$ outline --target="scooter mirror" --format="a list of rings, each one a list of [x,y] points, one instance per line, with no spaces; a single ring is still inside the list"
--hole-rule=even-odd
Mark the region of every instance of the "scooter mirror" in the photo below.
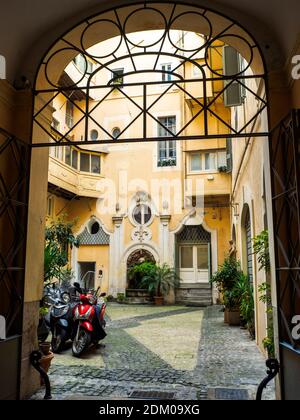
[[[105,294],[104,292],[100,294],[100,297],[105,297],[106,296],[106,292]]]

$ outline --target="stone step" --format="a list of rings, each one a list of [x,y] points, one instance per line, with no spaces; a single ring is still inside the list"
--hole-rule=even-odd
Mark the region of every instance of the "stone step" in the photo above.
[[[204,307],[212,305],[212,292],[210,284],[201,284],[182,284],[176,291],[176,303],[191,306],[199,306]]]
[[[204,290],[200,291],[202,290],[193,291],[192,289],[187,290],[183,290],[183,289],[181,290],[177,290],[176,292],[176,296],[183,296],[192,297],[192,296],[196,297],[200,297],[211,296],[212,295],[211,291]]]
[[[203,307],[207,307],[212,305],[212,299],[196,299],[198,300],[192,299],[188,299],[184,300],[178,299],[180,300],[176,300],[176,303],[181,305],[190,306]]]
[[[182,289],[191,289],[195,290],[199,289],[204,290],[202,289],[211,290],[212,287],[210,283],[181,283],[178,288],[179,290]]]

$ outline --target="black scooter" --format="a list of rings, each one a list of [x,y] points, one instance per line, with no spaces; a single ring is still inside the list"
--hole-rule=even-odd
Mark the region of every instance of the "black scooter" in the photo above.
[[[42,306],[48,309],[48,312],[41,316],[39,321],[38,330],[38,338],[39,342],[43,342],[47,340],[48,337],[51,330],[51,315],[58,315],[58,310],[54,311],[52,310],[53,306],[59,307],[65,305],[63,306],[67,306],[71,301],[71,296],[70,291],[65,289],[60,286],[54,284],[45,286],[44,292],[44,296],[42,302]]]
[[[68,293],[70,298],[68,303],[66,303],[62,295],[56,302],[52,307],[50,311],[50,327],[52,335],[51,348],[54,353],[58,353],[62,351],[67,341],[71,339],[73,334],[74,325],[73,314],[74,307],[78,304],[79,300],[79,294],[82,292],[78,283],[74,283],[74,286],[69,288]]]

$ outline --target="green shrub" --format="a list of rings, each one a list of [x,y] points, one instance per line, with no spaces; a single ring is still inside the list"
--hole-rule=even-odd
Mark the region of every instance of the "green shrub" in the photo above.
[[[156,296],[161,296],[165,295],[169,293],[170,289],[178,287],[180,282],[180,279],[177,274],[175,269],[170,267],[166,264],[161,265],[163,266],[155,265],[149,270],[148,274],[143,277],[140,286],[144,288],[147,288],[150,294],[154,294]]]
[[[250,333],[254,339],[255,333],[255,311],[254,294],[253,287],[250,282],[249,277],[243,273],[241,273],[240,277],[236,285],[236,289],[240,299],[240,311],[241,317],[243,321]]]
[[[225,292],[233,289],[236,283],[239,279],[242,272],[241,270],[240,263],[234,259],[227,257],[219,268],[217,272],[214,273],[210,281],[211,283],[215,284],[217,288],[220,293],[225,293]]]
[[[126,299],[125,294],[123,293],[118,293],[117,296],[117,302],[120,303],[125,303]]]
[[[260,265],[259,270],[260,270],[264,269],[268,274],[270,271],[270,263],[269,242],[269,237],[268,232],[269,231],[265,230],[260,233],[260,234],[253,238],[253,246],[254,254],[257,255],[258,261]]]
[[[142,262],[144,263],[137,264],[131,267],[128,271],[128,279],[130,280],[130,284],[135,288],[139,288],[142,280],[145,276],[147,276],[151,275],[151,273],[155,268],[155,264],[152,262]]]

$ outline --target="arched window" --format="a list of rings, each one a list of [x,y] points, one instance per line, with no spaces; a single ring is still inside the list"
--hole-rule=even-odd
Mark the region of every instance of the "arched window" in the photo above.
[[[112,135],[114,139],[117,139],[121,133],[121,129],[119,127],[115,127],[112,131]]]
[[[96,234],[99,232],[100,228],[100,226],[98,222],[94,222],[91,227],[91,234],[95,235]]]
[[[97,130],[96,129],[92,129],[94,130],[91,130],[90,135],[91,140],[93,141],[98,140],[99,136],[99,134]]]
[[[152,211],[149,205],[145,204],[140,204],[135,207],[133,211],[133,218],[137,225],[144,225],[148,224],[151,220],[152,216]]]

